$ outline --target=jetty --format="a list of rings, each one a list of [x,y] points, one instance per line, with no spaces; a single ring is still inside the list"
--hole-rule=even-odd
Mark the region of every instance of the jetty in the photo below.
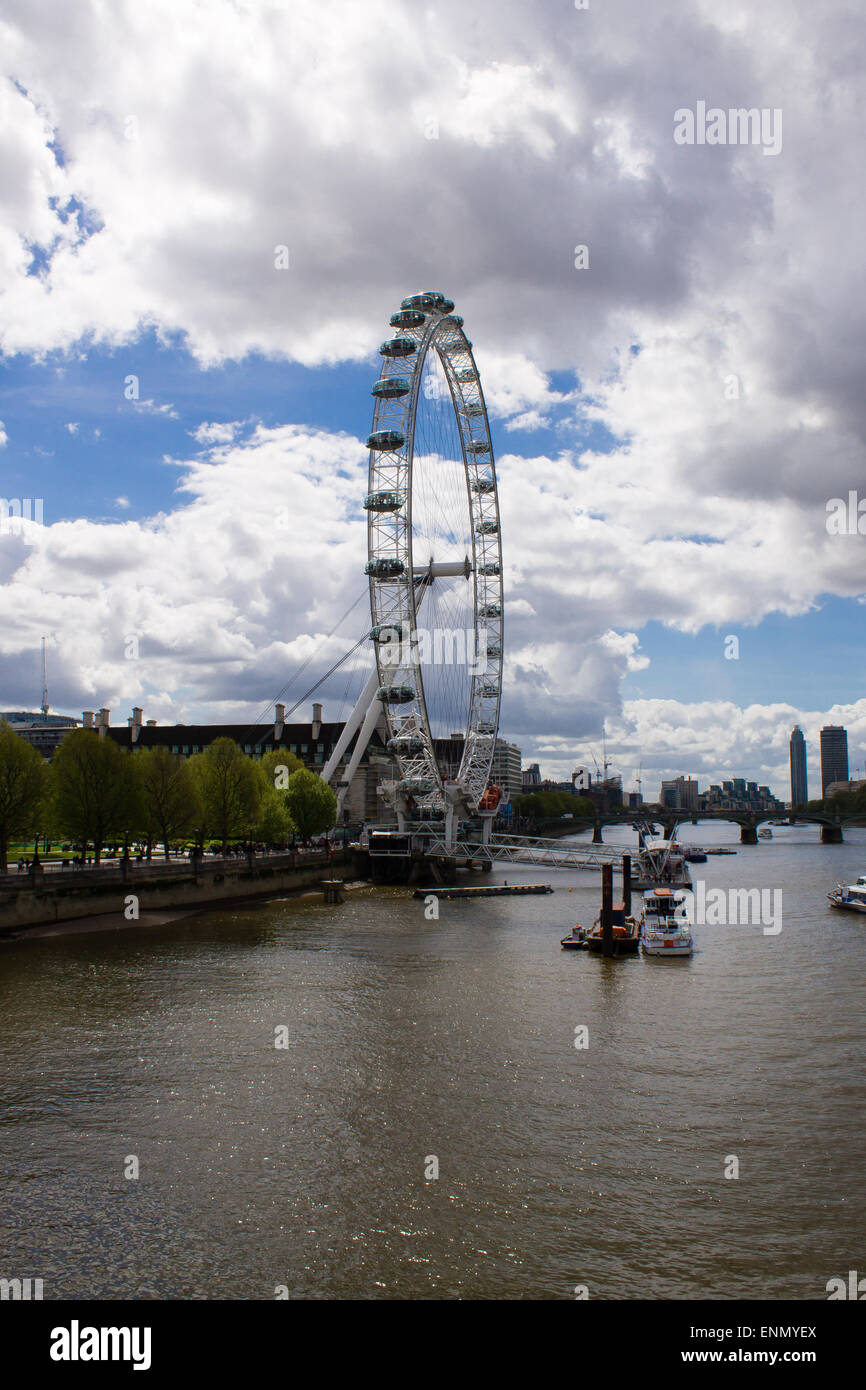
[[[554,891],[550,884],[535,883],[531,884],[503,884],[476,886],[463,886],[433,887],[415,890],[413,898],[425,898],[432,896],[442,899],[519,895],[531,895],[548,894]]]

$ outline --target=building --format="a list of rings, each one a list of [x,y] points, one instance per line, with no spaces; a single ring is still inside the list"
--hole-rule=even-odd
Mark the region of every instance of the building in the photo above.
[[[44,758],[50,760],[62,740],[70,729],[77,727],[81,721],[67,716],[49,714],[45,712],[8,711],[0,713],[0,719],[5,719],[16,733],[37,748]]]
[[[497,737],[492,761],[490,778],[490,782],[503,788],[503,801],[509,803],[522,792],[522,753],[520,747]]]
[[[699,786],[696,780],[680,777],[670,780],[661,782],[660,803],[664,807],[680,810],[697,811],[699,803]]]
[[[774,796],[768,786],[760,785],[737,777],[720,785],[714,784],[698,797],[698,810],[719,812],[727,810],[746,813],[767,812],[782,814],[785,810],[784,804]]]
[[[824,726],[820,732],[821,778],[822,788],[822,798],[827,796],[829,786],[835,782],[847,782],[849,777],[847,730],[841,726]]]
[[[285,723],[285,705],[276,704],[274,722],[266,724],[159,725],[154,720],[142,721],[142,710],[136,706],[125,727],[110,727],[110,710],[103,708],[95,719],[93,711],[84,711],[83,726],[95,728],[101,736],[108,736],[121,747],[133,751],[161,747],[183,757],[190,757],[203,752],[219,738],[232,738],[244,752],[256,760],[273,751],[292,753],[313,771],[321,772],[342,732],[344,723],[323,721],[321,704],[313,705],[313,720],[308,723]],[[394,778],[397,766],[385,746],[387,735],[383,716],[375,729],[343,803],[344,818],[351,824],[389,819],[380,790],[382,783]],[[354,748],[355,738],[346,749],[345,760],[337,769],[332,784],[336,790]]]
[[[790,760],[791,806],[805,805],[808,800],[808,786],[806,744],[804,736],[799,726],[795,726],[791,733],[789,746]]]
[[[539,763],[534,763],[522,770],[522,790],[526,793],[530,793],[539,788],[541,784],[541,777]]]
[[[861,779],[859,780],[852,780],[830,783],[827,788],[825,795],[829,798],[841,793],[847,793],[858,792],[866,787],[866,780]]]

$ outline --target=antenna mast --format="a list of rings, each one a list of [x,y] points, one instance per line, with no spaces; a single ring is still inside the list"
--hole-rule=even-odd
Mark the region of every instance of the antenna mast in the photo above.
[[[46,659],[46,639],[44,635],[42,638],[42,671],[43,685],[41,711],[44,716],[48,716],[49,708],[47,682]]]

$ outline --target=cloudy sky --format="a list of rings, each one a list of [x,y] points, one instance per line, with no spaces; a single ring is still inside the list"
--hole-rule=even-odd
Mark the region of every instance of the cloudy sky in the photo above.
[[[787,738],[795,721],[806,730],[814,786],[820,724],[848,725],[852,766],[866,762],[866,534],[828,534],[827,501],[866,493],[862,235],[865,29],[859,0],[728,0],[594,0],[579,10],[572,1],[420,0],[149,0],[6,0],[1,35],[0,478],[5,498],[42,499],[44,523],[1,533],[0,708],[38,706],[40,635],[48,633],[51,706],[70,713],[105,705],[122,721],[136,703],[160,721],[256,717],[286,685],[290,704],[365,628],[364,580],[366,450],[378,346],[403,295],[428,286],[453,296],[473,341],[487,399],[500,479],[506,588],[506,672],[501,731],[553,775],[601,756],[601,735],[627,786],[642,761],[645,794],[680,771],[707,780],[744,774],[787,796]],[[699,106],[772,114],[776,144],[678,143],[675,112]],[[325,716],[345,715],[346,681],[325,687]]]

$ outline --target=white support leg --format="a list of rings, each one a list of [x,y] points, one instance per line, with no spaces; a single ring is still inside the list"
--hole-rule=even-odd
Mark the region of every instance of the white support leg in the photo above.
[[[375,694],[378,687],[378,673],[375,666],[330,756],[321,773],[322,778],[327,784],[331,780],[355,732],[361,725],[375,699]]]
[[[345,771],[344,780],[347,784],[351,784],[362,757],[368,746],[371,737],[381,712],[381,704],[375,698],[375,691],[374,697],[370,702],[350,761]],[[338,810],[338,820],[342,813],[343,800],[348,790],[347,786],[339,789],[337,800]]]

